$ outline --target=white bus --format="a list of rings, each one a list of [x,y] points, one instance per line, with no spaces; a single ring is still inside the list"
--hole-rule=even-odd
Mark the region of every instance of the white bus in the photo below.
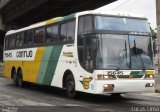
[[[153,53],[151,39],[151,35],[147,19],[140,16],[118,13],[109,13],[93,11],[86,11],[77,13],[68,16],[55,18],[45,21],[17,30],[8,31],[5,38],[4,53],[4,75],[8,78],[12,78],[15,85],[22,86],[25,82],[29,82],[43,85],[47,85],[66,89],[66,94],[70,97],[75,97],[77,91],[95,94],[114,94],[118,95],[122,93],[135,92],[145,92],[154,90],[154,78],[153,57]]]

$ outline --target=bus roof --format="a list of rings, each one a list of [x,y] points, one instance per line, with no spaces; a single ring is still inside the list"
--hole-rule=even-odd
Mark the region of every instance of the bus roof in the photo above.
[[[16,30],[11,30],[6,33],[6,35],[8,35],[20,32],[31,29],[47,25],[54,23],[60,22],[63,21],[72,19],[78,16],[86,15],[91,14],[100,14],[105,15],[116,16],[131,17],[146,19],[145,17],[138,15],[129,13],[119,12],[110,12],[102,11],[92,10],[90,11],[85,11],[72,14],[67,16],[61,17],[52,18],[48,20],[37,23],[23,28]]]
[[[85,11],[77,13],[76,15],[80,16],[90,14],[98,14],[107,15],[114,16],[118,16],[123,17],[121,16],[125,17],[129,17],[140,18],[146,19],[147,18],[141,15],[133,14],[135,13],[122,12],[108,11],[92,10],[94,11]]]
[[[17,30],[11,30],[6,33],[6,35],[8,35],[20,32],[31,29],[43,26],[48,25],[50,24],[59,22],[72,19],[75,17],[75,14],[72,14],[67,16],[61,17],[51,18],[51,19],[44,21],[34,24],[31,25]]]

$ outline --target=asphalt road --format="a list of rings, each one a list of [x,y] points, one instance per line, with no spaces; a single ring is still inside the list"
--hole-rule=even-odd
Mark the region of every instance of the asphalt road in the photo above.
[[[81,93],[79,98],[75,99],[66,98],[64,90],[51,87],[42,86],[30,84],[23,88],[17,87],[13,85],[11,80],[0,77],[0,112],[3,112],[7,110],[12,110],[7,112],[52,112],[102,112],[140,112],[138,111],[145,112],[149,111],[154,112],[159,112],[160,110],[160,97],[150,96],[152,95],[134,94],[124,94],[120,97],[111,97],[110,95],[104,96],[98,95],[94,95]]]

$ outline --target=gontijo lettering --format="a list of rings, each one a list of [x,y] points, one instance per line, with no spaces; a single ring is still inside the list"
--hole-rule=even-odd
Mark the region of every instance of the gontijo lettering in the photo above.
[[[28,57],[28,58],[33,56],[33,54],[32,50],[28,51],[19,51],[16,53],[16,57],[19,58],[23,58]]]

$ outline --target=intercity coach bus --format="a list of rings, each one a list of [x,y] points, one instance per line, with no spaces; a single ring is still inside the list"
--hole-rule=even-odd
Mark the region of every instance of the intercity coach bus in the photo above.
[[[47,85],[66,89],[67,96],[72,97],[76,96],[77,91],[94,94],[102,94],[104,95],[109,94],[118,95],[122,93],[135,92],[146,92],[154,90],[154,77],[153,58],[152,39],[147,19],[141,16],[134,15],[123,13],[111,13],[92,11],[85,11],[63,17],[59,17],[44,21],[21,29],[8,31],[5,36],[4,55],[4,76],[12,79],[14,84],[18,86],[23,86],[24,82],[29,82],[42,85]]]

